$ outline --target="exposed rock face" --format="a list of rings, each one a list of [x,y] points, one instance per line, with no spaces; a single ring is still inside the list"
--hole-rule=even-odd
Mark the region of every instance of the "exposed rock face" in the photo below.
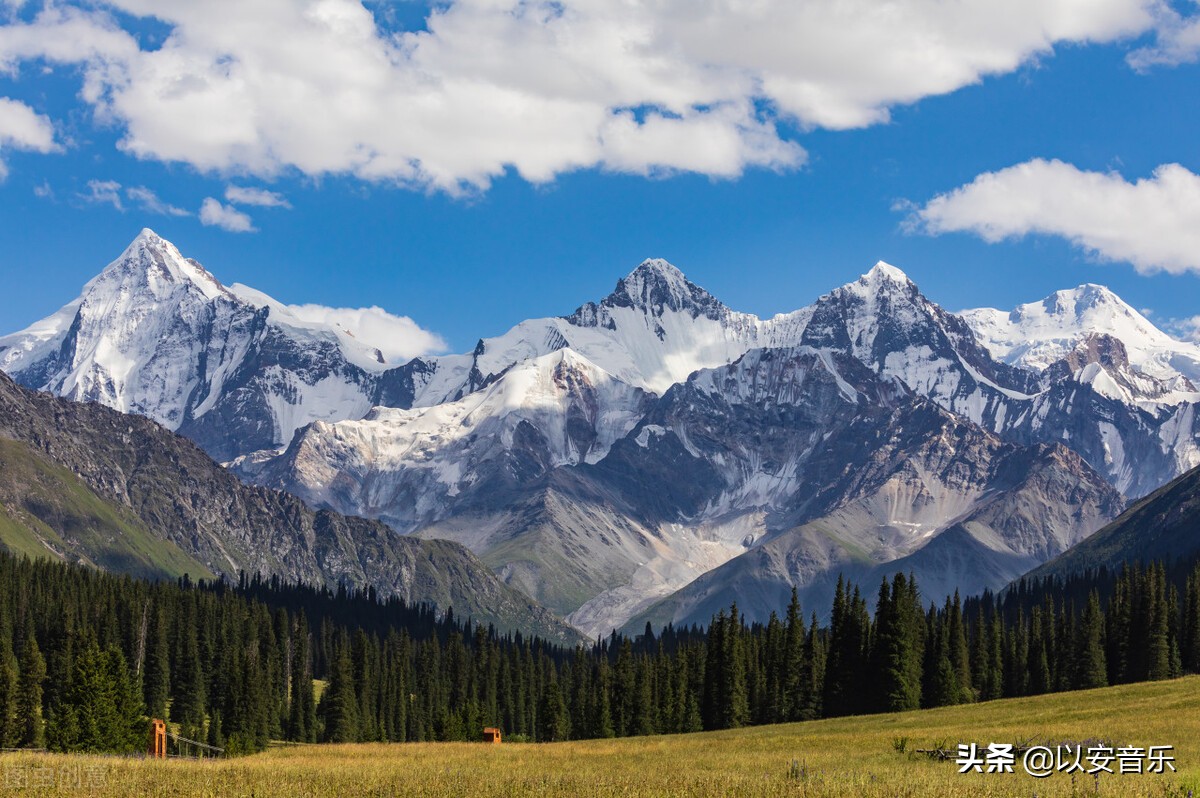
[[[520,629],[561,640],[574,640],[574,633],[544,609],[502,583],[478,559],[457,544],[401,536],[378,521],[343,516],[329,510],[314,511],[289,494],[265,488],[245,486],[191,442],[142,417],[122,414],[95,403],[75,403],[22,388],[0,373],[0,439],[18,442],[42,459],[67,470],[143,532],[215,573],[236,578],[239,571],[266,573],[312,584],[374,586],[383,596],[397,595],[411,602],[423,601],[511,629]],[[72,547],[73,558],[106,563],[85,548]]]
[[[727,368],[700,373],[671,391],[648,417],[636,450],[623,441],[608,460],[624,455],[629,461],[598,464],[613,474],[663,475],[662,483],[642,478],[643,491],[657,498],[666,520],[685,524],[742,521],[753,533],[746,551],[657,604],[643,601],[626,628],[637,629],[647,621],[701,622],[734,599],[749,617],[763,618],[786,602],[791,587],[798,584],[810,606],[824,606],[837,572],[870,580],[897,567],[914,571],[930,597],[957,588],[969,593],[1000,584],[1088,536],[1121,509],[1124,498],[1072,452],[1061,446],[1024,447],[1011,444],[913,393],[893,379],[884,381],[852,357],[803,348],[794,350],[755,350]],[[601,596],[571,618],[585,627],[584,616],[598,616],[610,597]]]
[[[193,439],[220,461],[243,453],[286,445],[296,430],[315,420],[361,417],[383,390],[381,355],[335,327],[307,323],[289,315],[283,306],[256,292],[238,293],[222,285],[198,264],[183,257],[173,245],[145,229],[120,256],[84,287],[82,295],[52,316],[25,331],[0,339],[0,367],[26,386],[78,401],[97,402],[121,411],[143,415]]]
[[[1124,563],[1161,561],[1167,563],[1194,557],[1200,550],[1200,467],[1185,474],[1129,507],[1125,513],[1078,545],[1034,569],[1028,576],[1038,578],[1056,575],[1064,576],[1102,567],[1116,568]]]
[[[706,621],[712,602],[745,592],[744,606],[765,614],[794,583],[817,590],[841,570],[869,576],[889,567],[913,568],[931,592],[996,586],[1081,539],[1120,511],[1124,495],[1141,496],[1200,462],[1194,380],[1200,379],[1200,347],[1171,339],[1103,287],[1082,286],[1012,310],[950,313],[929,300],[901,271],[885,263],[802,309],[766,320],[732,310],[663,260],[648,260],[618,282],[612,294],[565,317],[528,320],[464,353],[391,364],[338,329],[302,324],[281,305],[249,289],[227,289],[147,232],[72,304],[29,330],[0,339],[0,366],[28,385],[150,416],[191,437],[250,481],[291,491],[317,506],[383,520],[401,532],[460,541],[507,580],[593,633],[644,615]]]
[[[1042,301],[1023,305],[1008,313],[989,309],[967,311],[961,314],[985,349],[996,359],[1036,375],[1036,390],[1028,400],[1010,397],[971,417],[1010,440],[1023,443],[1059,441],[1074,450],[1130,498],[1142,496],[1200,464],[1200,428],[1194,411],[1200,397],[1195,384],[1200,378],[1200,347],[1170,338],[1105,287],[1089,284],[1056,293]]]

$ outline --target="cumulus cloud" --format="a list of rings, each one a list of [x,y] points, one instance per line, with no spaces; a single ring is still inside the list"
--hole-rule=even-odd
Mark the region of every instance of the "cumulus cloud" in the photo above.
[[[423,31],[386,31],[358,0],[112,0],[75,6],[51,4],[32,21],[0,26],[0,69],[33,58],[83,66],[83,97],[101,118],[123,129],[122,148],[136,156],[264,177],[292,168],[307,175],[344,174],[450,191],[480,190],[509,169],[536,183],[585,167],[643,175],[685,171],[734,178],[748,168],[793,169],[805,163],[806,152],[782,130],[790,125],[844,129],[887,122],[891,107],[961,88],[1049,53],[1060,42],[1108,42],[1152,28],[1161,0],[959,0],[897,0],[885,4],[872,0],[659,0],[649,3],[616,3],[611,0],[461,0],[433,6]],[[171,29],[162,45],[146,51],[114,21],[119,14],[155,17]]]
[[[1200,343],[1200,315],[1179,319],[1173,319],[1166,325],[1168,331],[1175,337],[1182,340]]]
[[[290,209],[291,205],[282,194],[259,188],[245,187],[230,185],[225,189],[225,199],[230,203],[263,207],[278,207]]]
[[[125,209],[122,202],[120,191],[122,186],[119,182],[111,180],[89,180],[87,184],[88,192],[77,195],[88,203],[97,204],[108,204],[122,213]]]
[[[423,329],[409,317],[394,315],[377,306],[365,308],[332,308],[311,304],[286,306],[288,310],[303,321],[334,325],[359,341],[379,350],[388,363],[402,363],[418,356],[443,352],[448,348],[446,342],[436,334]]]
[[[6,97],[0,97],[0,180],[7,176],[7,167],[2,159],[3,153],[7,149],[47,153],[59,149],[55,143],[53,126],[48,117],[39,114],[26,104]]]
[[[256,232],[251,219],[248,215],[231,206],[223,204],[215,198],[208,197],[203,200],[198,217],[204,226],[215,226],[230,232]]]
[[[1142,273],[1200,271],[1200,176],[1177,164],[1160,165],[1150,177],[1130,182],[1115,172],[1089,172],[1057,160],[1035,159],[1003,170],[981,174],[970,183],[938,196],[914,211],[907,221],[909,229],[935,235],[951,232],[971,232],[990,242],[1036,234],[1061,237],[1104,260],[1129,262]]]
[[[161,200],[154,191],[144,186],[126,188],[126,196],[138,204],[141,209],[149,213],[179,217],[192,215],[189,211],[172,205]]]
[[[1138,49],[1128,55],[1127,60],[1134,69],[1144,72],[1156,66],[1175,66],[1200,60],[1200,12],[1185,16],[1165,5],[1160,12],[1159,20],[1156,26],[1156,41],[1150,46]]]

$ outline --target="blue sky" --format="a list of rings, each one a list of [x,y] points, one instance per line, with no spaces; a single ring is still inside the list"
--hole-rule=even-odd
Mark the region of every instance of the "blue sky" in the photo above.
[[[1083,282],[1102,282],[1164,325],[1200,315],[1200,160],[1200,77],[1190,3],[1172,8],[1143,0],[1097,0],[1093,16],[1055,28],[1028,6],[1028,20],[1002,20],[1005,33],[938,28],[937,3],[900,2],[904,24],[938,42],[916,50],[856,40],[863,21],[831,22],[803,53],[770,52],[768,20],[748,20],[742,34],[707,34],[669,16],[638,21],[661,59],[642,57],[601,69],[614,24],[591,2],[539,5],[543,17],[491,19],[482,2],[448,3],[423,39],[406,39],[380,68],[387,95],[343,91],[363,70],[335,41],[308,31],[323,69],[308,76],[288,52],[265,52],[166,0],[72,7],[0,0],[0,210],[0,333],[16,330],[58,308],[147,225],[227,282],[243,282],[288,303],[382,307],[438,334],[456,351],[528,317],[565,313],[604,294],[644,257],[664,257],[734,308],[767,315],[800,307],[883,259],[903,268],[931,298],[949,308],[1016,305]],[[373,4],[366,24],[353,0],[321,0],[301,22],[280,16],[277,25],[314,25],[374,42],[423,27],[426,10],[416,3]],[[266,190],[287,204],[271,207],[226,198],[229,186]],[[856,72],[853,47],[862,45],[884,64]],[[732,31],[729,4],[713,3],[714,30]],[[820,54],[820,39],[847,36],[848,53]],[[246,2],[271,22],[277,2]],[[208,85],[189,84],[199,62]],[[518,54],[539,48],[527,65]],[[241,90],[261,78],[261,92]]]

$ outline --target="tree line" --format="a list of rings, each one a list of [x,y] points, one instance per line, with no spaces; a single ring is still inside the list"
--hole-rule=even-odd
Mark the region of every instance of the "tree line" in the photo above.
[[[705,629],[668,627],[634,636],[613,635],[573,648],[494,629],[369,591],[315,588],[254,576],[236,584],[144,581],[54,562],[0,555],[0,747],[43,747],[63,751],[144,751],[150,717],[167,718],[183,736],[239,753],[261,750],[271,739],[318,742],[476,740],[484,726],[498,726],[511,738],[544,741],[700,731],[861,713],[906,710],[1200,673],[1200,564],[1185,570],[1154,564],[1018,584],[1006,592],[924,606],[915,580],[901,573],[883,581],[870,600],[853,584],[839,579],[827,625],[804,613],[796,599],[764,623],[747,623],[735,605],[717,615]]]

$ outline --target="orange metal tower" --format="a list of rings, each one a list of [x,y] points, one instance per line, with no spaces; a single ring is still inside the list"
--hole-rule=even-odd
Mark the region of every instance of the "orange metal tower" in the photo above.
[[[166,758],[167,754],[166,735],[166,725],[164,721],[160,719],[153,719],[151,722],[150,735],[150,744],[148,750],[148,755],[152,758]]]

